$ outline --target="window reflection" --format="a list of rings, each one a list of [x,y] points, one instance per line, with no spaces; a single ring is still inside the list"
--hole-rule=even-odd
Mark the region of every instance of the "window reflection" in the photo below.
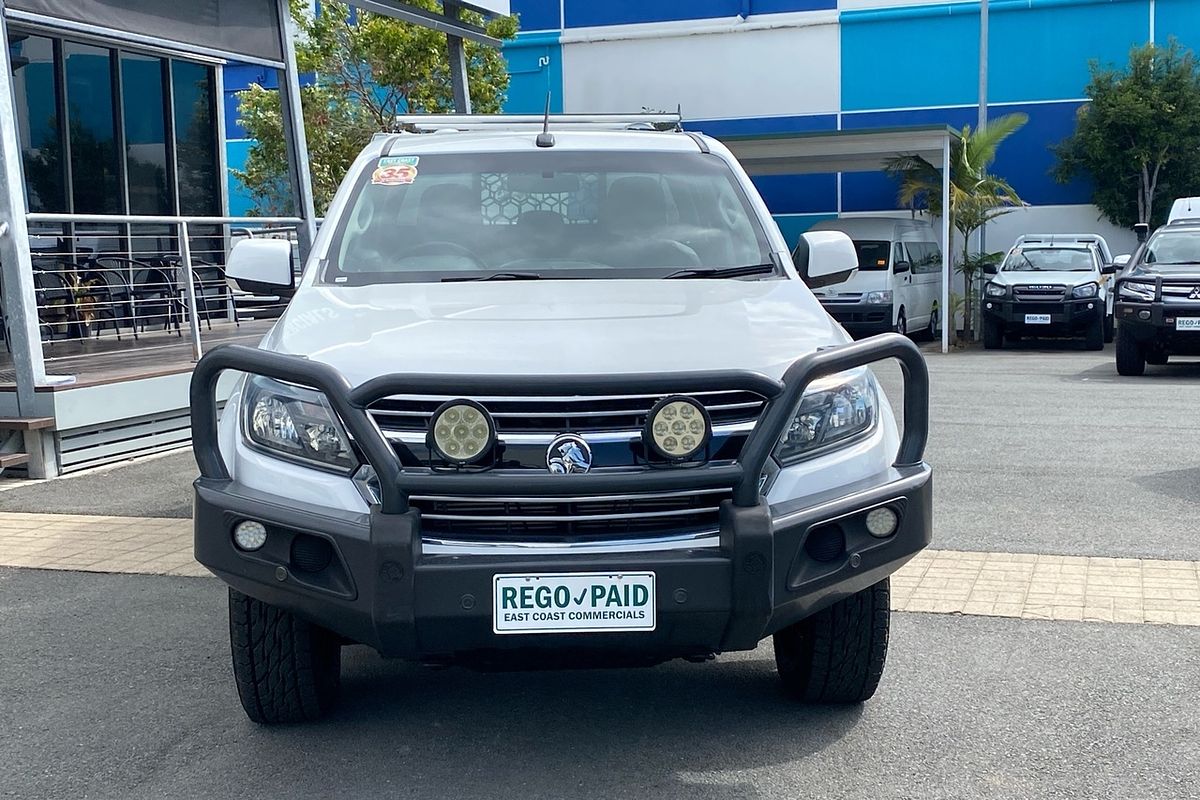
[[[66,66],[66,90],[69,126],[71,177],[75,213],[119,213],[124,210],[119,183],[118,155],[115,140],[115,126],[112,87],[112,58],[109,50],[68,41],[63,44]]]
[[[212,69],[203,65],[173,60],[171,64],[174,101],[174,117],[178,172],[179,208],[183,215],[218,215],[220,207],[217,178],[215,106],[213,94]]]
[[[120,58],[122,83],[123,113],[130,214],[170,214],[173,210],[169,190],[163,74],[163,63],[160,59],[123,52]]]
[[[13,73],[17,120],[26,180],[29,210],[35,212],[66,212],[67,208],[65,195],[61,137],[59,130],[57,86],[55,76],[54,47],[51,39],[12,32],[10,36],[10,60]]]

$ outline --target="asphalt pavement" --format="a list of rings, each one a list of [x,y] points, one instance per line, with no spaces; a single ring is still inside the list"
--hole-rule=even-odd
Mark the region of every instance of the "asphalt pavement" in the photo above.
[[[769,645],[704,664],[673,663],[644,670],[479,673],[461,669],[435,671],[379,658],[361,647],[346,650],[343,705],[326,722],[296,727],[261,729],[243,718],[230,673],[223,586],[215,580],[0,569],[0,627],[5,635],[0,663],[0,795],[24,798],[418,797],[423,798],[833,798],[1200,798],[1200,707],[1191,688],[1200,685],[1200,628],[1025,621],[896,613],[889,662],[877,698],[858,708],[797,706],[779,694]]]
[[[1118,378],[1110,345],[1104,352],[1087,352],[1070,342],[1026,345],[1019,350],[971,351],[944,356],[930,352],[932,431],[926,458],[935,468],[935,546],[942,549],[1200,560],[1200,543],[1193,524],[1200,512],[1200,431],[1195,420],[1200,387],[1200,362],[1149,368],[1143,378]],[[0,511],[78,513],[129,516],[188,517],[191,512],[191,482],[197,471],[189,450],[168,456],[0,492]],[[898,405],[901,395],[898,368],[886,367],[877,370],[892,402]]]

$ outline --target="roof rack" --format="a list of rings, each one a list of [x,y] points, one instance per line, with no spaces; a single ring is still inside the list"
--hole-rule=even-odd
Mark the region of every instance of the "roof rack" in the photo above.
[[[424,133],[449,130],[456,131],[488,130],[503,131],[541,131],[547,123],[551,129],[569,128],[583,130],[682,130],[682,119],[680,113],[647,113],[627,114],[603,113],[599,114],[519,115],[505,115],[413,114],[396,116],[393,121],[394,129],[398,132]]]

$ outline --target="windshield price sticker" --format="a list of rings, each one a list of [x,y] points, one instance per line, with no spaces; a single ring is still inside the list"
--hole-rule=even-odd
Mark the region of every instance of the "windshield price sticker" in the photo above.
[[[376,168],[372,173],[371,182],[374,185],[392,186],[399,185],[406,185],[414,183],[418,173],[417,166],[420,158],[416,156],[403,156],[401,157],[383,157],[378,160]]]
[[[656,625],[655,604],[655,574],[648,573],[608,573],[510,574],[493,576],[493,631],[498,634],[570,633],[600,631],[653,631]]]

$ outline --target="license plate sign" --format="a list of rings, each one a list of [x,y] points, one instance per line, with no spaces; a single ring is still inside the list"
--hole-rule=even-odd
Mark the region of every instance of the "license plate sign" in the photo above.
[[[655,574],[651,572],[632,573],[582,573],[498,574],[493,577],[493,632],[499,634],[576,633],[615,631],[654,631],[656,624]]]
[[[1051,314],[1026,314],[1024,318],[1025,324],[1036,325],[1047,325],[1051,324]]]
[[[1194,318],[1185,318],[1177,317],[1175,327],[1177,331],[1200,331],[1200,317]]]

